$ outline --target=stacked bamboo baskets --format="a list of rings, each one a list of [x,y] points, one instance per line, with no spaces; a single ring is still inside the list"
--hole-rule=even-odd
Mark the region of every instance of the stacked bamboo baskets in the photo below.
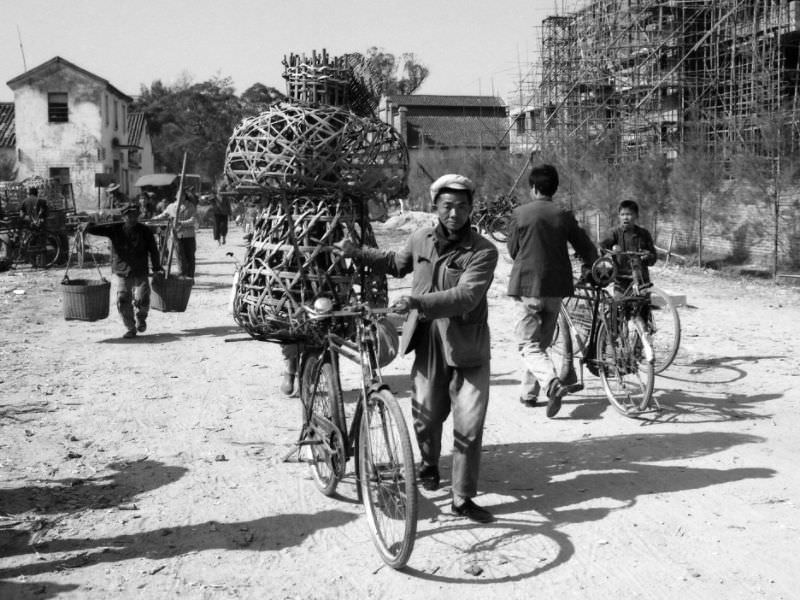
[[[254,338],[267,341],[315,343],[328,327],[309,320],[305,307],[324,296],[340,306],[355,298],[377,305],[387,304],[386,278],[332,252],[335,244],[348,238],[362,245],[377,247],[368,217],[367,200],[378,197],[389,198],[404,194],[408,164],[407,150],[394,129],[374,117],[357,115],[345,105],[320,104],[320,102],[347,102],[350,81],[344,58],[330,58],[325,52],[307,57],[294,55],[284,61],[287,90],[293,101],[275,103],[259,115],[245,119],[232,133],[226,153],[225,174],[228,184],[239,193],[257,199],[260,209],[245,260],[234,279],[233,318]]]

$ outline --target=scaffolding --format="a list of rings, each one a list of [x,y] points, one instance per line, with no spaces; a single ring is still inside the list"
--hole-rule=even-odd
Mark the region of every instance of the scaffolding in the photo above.
[[[571,2],[561,14],[548,17],[540,24],[540,57],[520,84],[519,97],[527,100],[516,110],[517,126],[512,137],[512,148],[520,152],[577,141],[601,144],[615,157],[639,156],[657,150],[672,158],[689,144],[723,159],[743,150],[769,157],[798,147],[798,59],[800,44],[800,1],[770,0],[588,0]]]

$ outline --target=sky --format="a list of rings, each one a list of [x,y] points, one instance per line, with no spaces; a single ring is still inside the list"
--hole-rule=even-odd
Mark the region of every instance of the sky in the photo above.
[[[538,46],[538,29],[543,18],[563,10],[564,0],[404,0],[391,2],[375,0],[0,0],[0,101],[13,101],[13,93],[4,82],[58,55],[103,78],[128,95],[137,95],[142,84],[149,85],[157,79],[169,85],[188,73],[192,81],[204,81],[215,76],[230,76],[238,94],[257,82],[285,91],[282,61],[286,54],[326,50],[332,55],[364,51],[374,46],[397,56],[409,52],[431,72],[417,93],[466,95],[493,94],[509,100],[534,59]]]

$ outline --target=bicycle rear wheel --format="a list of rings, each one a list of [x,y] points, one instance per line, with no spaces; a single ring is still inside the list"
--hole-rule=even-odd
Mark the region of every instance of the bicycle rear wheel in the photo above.
[[[320,492],[327,496],[333,495],[339,482],[344,475],[346,460],[344,433],[344,410],[340,384],[337,377],[338,373],[330,361],[319,351],[307,355],[302,362],[301,383],[300,395],[303,408],[303,417],[304,423],[309,405],[312,415],[311,427],[307,432],[315,439],[306,439],[311,454],[309,464],[313,480]]]
[[[507,242],[508,236],[509,217],[505,215],[499,215],[491,220],[488,225],[489,233],[493,239],[501,243]]]
[[[58,260],[61,253],[61,242],[56,234],[48,232],[36,231],[26,238],[24,245],[24,253],[26,257],[26,261],[35,267],[48,268],[54,265]]]
[[[394,396],[387,389],[369,394],[360,425],[358,456],[362,497],[374,543],[383,561],[393,568],[400,569],[406,565],[412,551],[416,535],[418,504],[416,480],[412,447],[408,431],[401,410]]]
[[[603,388],[612,406],[625,416],[633,416],[649,408],[653,394],[655,376],[652,359],[652,350],[644,334],[642,326],[634,321],[634,327],[628,327],[627,323],[621,324],[618,336],[611,335],[605,323],[601,323],[598,330],[596,351],[599,374]]]
[[[655,358],[654,370],[656,374],[660,373],[670,366],[677,354],[680,345],[681,333],[681,326],[678,312],[671,299],[667,294],[658,288],[652,286],[650,293],[649,314],[647,322],[647,332],[650,336]]]

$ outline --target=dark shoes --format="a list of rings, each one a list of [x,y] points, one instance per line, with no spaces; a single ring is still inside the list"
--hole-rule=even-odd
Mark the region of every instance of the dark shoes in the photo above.
[[[147,323],[143,320],[137,322],[136,329],[139,332],[145,332],[147,328]]]
[[[289,396],[293,394],[294,390],[295,374],[293,373],[284,372],[282,375],[282,379],[280,387],[281,392],[285,395]]]
[[[131,339],[136,337],[136,330],[132,329],[125,332],[122,337],[125,339]]]
[[[451,505],[451,509],[454,514],[465,517],[475,522],[482,523],[489,523],[495,520],[494,519],[493,515],[487,510],[474,503],[471,498],[467,498],[463,503],[457,506],[454,501]]]
[[[538,403],[538,396],[520,396],[519,400],[522,405],[529,407],[535,407]]]
[[[547,389],[547,395],[548,399],[546,413],[547,417],[552,418],[558,413],[561,407],[562,398],[567,394],[567,389],[556,377],[549,382]]]
[[[440,474],[437,466],[423,464],[420,465],[418,472],[418,480],[424,489],[430,491],[434,491],[439,488],[440,480]]]

